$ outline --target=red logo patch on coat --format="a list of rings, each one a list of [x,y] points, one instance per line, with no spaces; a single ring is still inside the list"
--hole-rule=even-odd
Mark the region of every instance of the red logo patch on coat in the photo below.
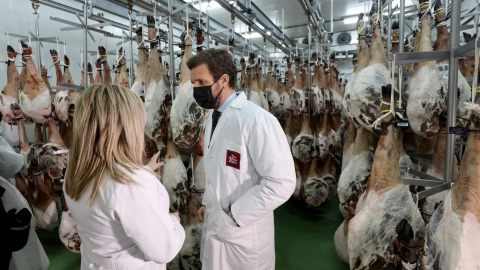
[[[240,157],[241,157],[239,153],[229,150],[227,150],[226,159],[226,166],[228,166],[239,170],[240,168]]]

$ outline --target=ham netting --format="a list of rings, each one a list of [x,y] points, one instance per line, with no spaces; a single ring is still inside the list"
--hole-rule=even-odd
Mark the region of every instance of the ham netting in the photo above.
[[[439,121],[438,117],[446,108],[446,103],[447,88],[441,75],[437,69],[432,69],[427,66],[423,66],[415,72],[410,81],[409,100],[407,107],[407,115],[411,127],[416,134],[425,138],[433,138],[435,134],[439,132]]]
[[[471,99],[471,88],[464,76],[462,75],[460,71],[458,73],[458,87],[459,93],[457,109],[457,120],[456,122],[457,126],[462,126],[464,128],[471,116],[471,111],[466,109],[464,102],[469,102]],[[448,78],[445,84],[446,85],[448,85]]]
[[[12,103],[13,104],[17,104],[18,100],[10,96],[0,93],[0,113],[2,116],[2,121],[7,123],[8,124],[13,124],[12,118],[14,118],[15,117],[11,108]]]
[[[319,87],[315,86],[313,87],[312,88],[312,96],[311,101],[312,99],[312,105],[311,107],[313,115],[318,115],[324,112],[325,110],[325,100],[323,91]]]
[[[171,211],[178,211],[181,209],[186,209],[185,193],[186,189],[187,179],[187,172],[185,167],[179,155],[165,160],[167,161],[164,167],[163,184],[168,192],[170,199],[170,205]]]
[[[380,117],[382,101],[382,88],[390,84],[393,88],[394,83],[391,77],[390,71],[382,64],[375,64],[367,67],[359,72],[354,81],[350,81],[353,85],[350,95],[351,107],[351,111],[357,122],[365,128],[370,131],[374,130],[371,125]]]
[[[158,81],[158,84],[155,79],[151,79],[150,83],[145,96],[145,104],[147,117],[146,119],[145,134],[151,139],[156,142],[158,147],[157,133],[159,132],[156,131],[159,127],[160,122],[159,119],[161,116],[160,109],[165,100],[167,90],[163,79]],[[164,130],[167,127],[163,127]]]
[[[352,156],[351,160],[341,174],[339,178],[337,192],[339,196],[340,204],[340,208],[344,210],[342,211],[344,214],[355,209],[355,204],[359,201],[360,197],[364,192],[370,175],[373,162],[374,154],[370,151],[364,151],[359,154]]]
[[[292,107],[292,102],[291,97],[287,92],[283,92],[280,96],[280,111],[284,114],[288,113],[287,112],[288,109],[289,111]]]
[[[294,157],[300,160],[305,163],[309,162],[312,159],[313,155],[314,146],[313,145],[314,139],[313,135],[309,134],[300,134],[294,139],[292,147],[292,153]]]
[[[335,248],[337,253],[337,254],[341,260],[347,263],[349,263],[348,244],[348,234],[345,234],[345,227],[346,221],[344,220],[335,232],[334,237]]]
[[[68,153],[57,154],[57,151],[67,150],[55,144],[49,143],[45,143],[42,147],[39,154],[39,158],[40,164],[42,171],[46,172],[52,179],[57,179],[63,176],[64,169],[66,169],[68,161]]]
[[[293,110],[293,114],[296,116],[300,115],[305,109],[305,94],[303,90],[304,89],[298,89],[294,87],[290,89],[291,97],[291,109]]]
[[[354,269],[369,269],[370,264],[380,258],[386,261],[399,265],[401,260],[399,256],[394,250],[394,240],[397,235],[396,230],[397,225],[405,218],[413,229],[415,239],[423,239],[425,236],[425,224],[417,207],[407,186],[403,185],[398,185],[379,195],[375,190],[370,190],[362,196],[356,210],[356,214],[349,223],[348,238],[348,247],[350,263],[351,267],[358,266]]]
[[[65,91],[56,92],[54,99],[54,103],[55,111],[57,117],[60,121],[64,122],[68,119],[69,113],[70,99],[69,92],[64,90]]]
[[[259,106],[260,107],[262,107],[262,98],[259,92],[255,91],[250,91],[249,100],[253,103]]]
[[[140,97],[144,96],[145,88],[145,83],[141,81],[135,81],[131,88],[132,91]]]
[[[351,119],[354,119],[355,117],[352,111],[351,96],[353,91],[354,83],[352,83],[356,80],[357,74],[358,76],[357,72],[355,72],[351,75],[350,79],[345,86],[344,92],[344,96],[342,101],[342,105],[345,110],[346,115]]]
[[[193,83],[188,82],[180,86],[177,96],[172,105],[170,116],[170,121],[172,130],[173,140],[176,145],[182,148],[191,148],[197,143],[204,129],[204,121],[207,115],[205,110],[198,105],[193,97]]]
[[[34,100],[30,100],[29,97],[22,92],[19,95],[19,104],[22,110],[22,112],[33,120],[33,122],[43,124],[47,122],[51,114],[51,101],[50,92],[46,91],[39,94]]]
[[[59,237],[63,244],[71,251],[75,253],[80,253],[81,239],[76,228],[77,224],[76,221],[71,214],[70,211],[63,211],[62,213],[60,225],[58,233],[59,233]]]
[[[266,93],[264,91],[260,90],[261,103],[261,107],[267,111],[269,111],[269,105],[268,101],[266,97]]]
[[[445,270],[453,270],[480,269],[480,263],[478,249],[480,242],[480,223],[472,212],[466,212],[462,222],[461,218],[452,208],[452,194],[449,190],[444,201],[432,216],[427,231],[427,237],[425,245],[425,256],[423,261],[426,269]]]

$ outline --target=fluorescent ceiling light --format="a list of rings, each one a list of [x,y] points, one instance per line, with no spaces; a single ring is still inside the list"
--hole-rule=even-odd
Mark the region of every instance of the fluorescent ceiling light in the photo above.
[[[220,8],[221,8],[220,3],[219,5],[216,1],[212,1],[209,3],[202,1],[201,6],[201,10],[204,11],[208,9],[209,11],[214,10]],[[195,3],[193,6],[195,9],[200,10],[200,6],[198,3],[198,1],[195,1]],[[187,0],[187,2],[191,3],[192,0],[189,1]]]
[[[348,18],[344,18],[343,21],[344,24],[355,24],[358,20],[359,19],[355,17],[352,17]]]
[[[266,31],[267,35],[271,35],[271,31],[267,31],[267,33]]]
[[[242,35],[244,38],[249,39],[262,37],[260,33],[256,32],[251,32],[253,33],[247,34],[246,33]]]

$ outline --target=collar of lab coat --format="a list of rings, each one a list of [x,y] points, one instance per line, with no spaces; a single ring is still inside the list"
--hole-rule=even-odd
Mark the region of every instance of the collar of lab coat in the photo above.
[[[207,143],[208,147],[206,149],[207,154],[214,145],[215,141],[228,119],[228,116],[232,108],[239,109],[244,105],[247,100],[247,96],[242,91],[231,103],[227,109],[223,112],[217,125],[212,136],[211,140]],[[212,122],[212,114],[211,114],[208,119],[206,133],[204,134],[211,134]]]

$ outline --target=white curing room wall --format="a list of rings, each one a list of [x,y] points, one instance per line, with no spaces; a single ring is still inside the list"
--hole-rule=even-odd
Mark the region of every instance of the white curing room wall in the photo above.
[[[70,70],[75,84],[80,85],[81,75],[81,70],[79,66],[81,62],[81,50],[83,50],[83,30],[67,31],[61,31],[60,29],[69,25],[50,20],[51,16],[79,23],[77,17],[73,14],[61,11],[41,4],[38,12],[40,15],[39,19],[40,33],[40,37],[59,37],[60,40],[67,42],[66,47],[66,53],[70,60]],[[32,2],[28,0],[1,0],[3,14],[0,18],[0,61],[7,61],[7,55],[6,50],[8,41],[17,52],[21,53],[19,42],[19,38],[11,37],[7,38],[4,32],[9,32],[28,36],[28,30],[35,34],[35,21],[38,15],[33,15]],[[94,42],[88,35],[88,51],[96,50],[102,40],[103,46],[107,45],[107,50],[118,50],[116,44],[122,39],[112,38],[105,39],[102,34],[91,31],[96,41]],[[56,87],[56,78],[52,60],[50,54],[50,49],[57,49],[57,45],[52,43],[43,43],[43,49],[42,62],[47,67],[51,85]],[[10,126],[2,122],[1,126],[8,142],[13,145],[18,144],[18,130],[16,126]],[[2,63],[0,66],[0,87],[2,88],[6,85],[7,79],[7,65]],[[128,25],[128,20],[116,17],[100,10],[94,8],[94,14],[103,13],[106,18]],[[83,5],[72,0],[57,1],[65,5],[81,10]],[[102,29],[120,36],[121,34],[121,29],[107,26]],[[33,129],[34,125],[27,125],[27,136],[30,141],[33,141],[34,135]],[[35,65],[37,63],[37,43],[32,40],[31,45],[33,52]],[[129,42],[124,45],[126,51],[127,65],[129,65],[130,53]],[[63,62],[64,49],[64,45],[58,44],[59,57]],[[96,54],[92,56],[88,55],[88,62],[92,61],[93,71],[95,76],[95,68],[94,63],[97,58]],[[21,56],[17,56],[16,63],[19,73],[21,72]],[[108,55],[108,61],[111,66],[117,58],[113,55]],[[133,45],[134,58],[136,58],[137,50],[137,45],[134,40]],[[177,71],[180,63],[180,58],[176,58],[175,64]],[[166,30],[166,25],[162,25],[161,29]],[[169,61],[168,57],[164,56],[164,61]],[[173,42],[178,44],[176,37]],[[93,20],[89,23],[99,23]],[[175,50],[178,50],[178,46],[176,46]],[[136,70],[136,63],[134,67]],[[112,72],[112,79],[114,75]]]

